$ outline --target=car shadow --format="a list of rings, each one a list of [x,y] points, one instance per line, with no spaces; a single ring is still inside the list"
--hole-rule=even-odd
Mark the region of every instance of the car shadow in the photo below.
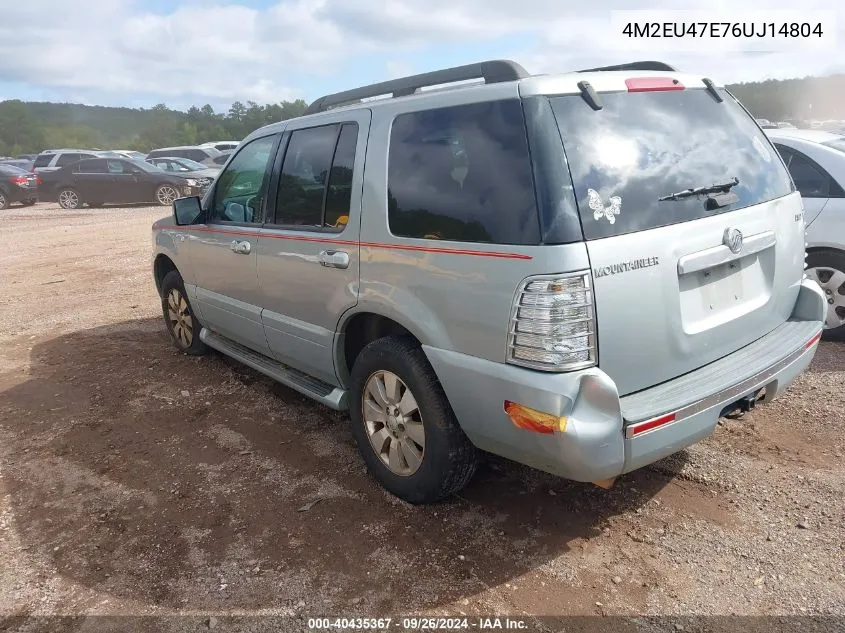
[[[509,583],[541,568],[565,584],[578,585],[564,555],[603,535],[617,516],[643,506],[674,477],[671,469],[644,469],[623,477],[611,491],[566,481],[496,458],[486,459],[472,483],[459,495],[433,506],[410,506],[385,493],[365,471],[343,414],[331,411],[218,354],[190,358],[172,348],[160,319],[144,319],[72,333],[33,345],[27,379],[0,391],[0,476],[10,499],[15,533],[38,568],[128,605],[197,610],[314,608],[319,614],[360,609],[368,613],[412,613],[448,604]],[[683,454],[671,462],[683,468]]]

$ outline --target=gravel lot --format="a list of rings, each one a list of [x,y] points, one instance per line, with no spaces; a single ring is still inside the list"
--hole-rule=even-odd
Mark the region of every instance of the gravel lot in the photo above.
[[[382,492],[364,470],[344,418],[218,355],[194,358],[177,353],[167,339],[150,270],[150,223],[168,212],[160,207],[64,211],[52,203],[0,212],[0,453],[0,626],[25,626],[25,616],[63,614],[194,614],[201,617],[246,614],[375,616],[393,614],[576,615],[821,614],[845,616],[845,453],[843,403],[845,344],[823,343],[809,372],[783,397],[740,420],[725,420],[712,438],[663,462],[621,478],[611,491],[565,481],[491,457],[464,493],[438,506],[411,507]]]

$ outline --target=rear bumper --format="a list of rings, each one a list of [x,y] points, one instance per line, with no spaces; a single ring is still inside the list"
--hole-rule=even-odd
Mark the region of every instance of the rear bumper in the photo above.
[[[434,348],[424,347],[466,435],[479,448],[548,472],[579,481],[599,481],[630,472],[680,450],[710,435],[725,407],[765,389],[764,404],[780,394],[810,364],[818,344],[825,312],[824,298],[815,282],[804,281],[791,319],[771,333],[724,358],[661,385],[620,398],[613,380],[598,368],[564,374],[546,374]],[[527,431],[514,426],[503,410],[505,399],[567,419],[565,431],[547,435]]]
[[[20,202],[24,202],[38,199],[39,195],[37,187],[21,187],[16,185],[14,186],[10,186],[6,191],[8,199],[10,203]]]

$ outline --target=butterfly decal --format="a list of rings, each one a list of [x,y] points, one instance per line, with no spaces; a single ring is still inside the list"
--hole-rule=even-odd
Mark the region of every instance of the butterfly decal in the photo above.
[[[604,202],[598,192],[590,188],[587,193],[588,195],[588,205],[593,211],[595,220],[599,220],[603,215],[613,225],[616,221],[616,216],[621,213],[621,205],[622,199],[618,196],[610,196],[609,203],[606,207]]]

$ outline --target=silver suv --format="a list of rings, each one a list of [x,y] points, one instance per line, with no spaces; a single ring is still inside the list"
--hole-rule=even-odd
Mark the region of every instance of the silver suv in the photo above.
[[[178,199],[172,216],[154,223],[154,272],[167,325],[176,347],[192,355],[216,349],[333,409],[349,410],[354,435],[368,468],[387,490],[412,503],[433,502],[462,488],[473,474],[479,451],[488,451],[563,477],[602,485],[710,435],[720,416],[775,398],[810,363],[821,335],[826,307],[819,285],[805,278],[804,221],[800,197],[775,149],[753,119],[728,91],[710,81],[652,61],[551,76],[530,76],[515,62],[493,61],[419,75],[319,98],[302,117],[263,127],[246,138],[204,197]]]

